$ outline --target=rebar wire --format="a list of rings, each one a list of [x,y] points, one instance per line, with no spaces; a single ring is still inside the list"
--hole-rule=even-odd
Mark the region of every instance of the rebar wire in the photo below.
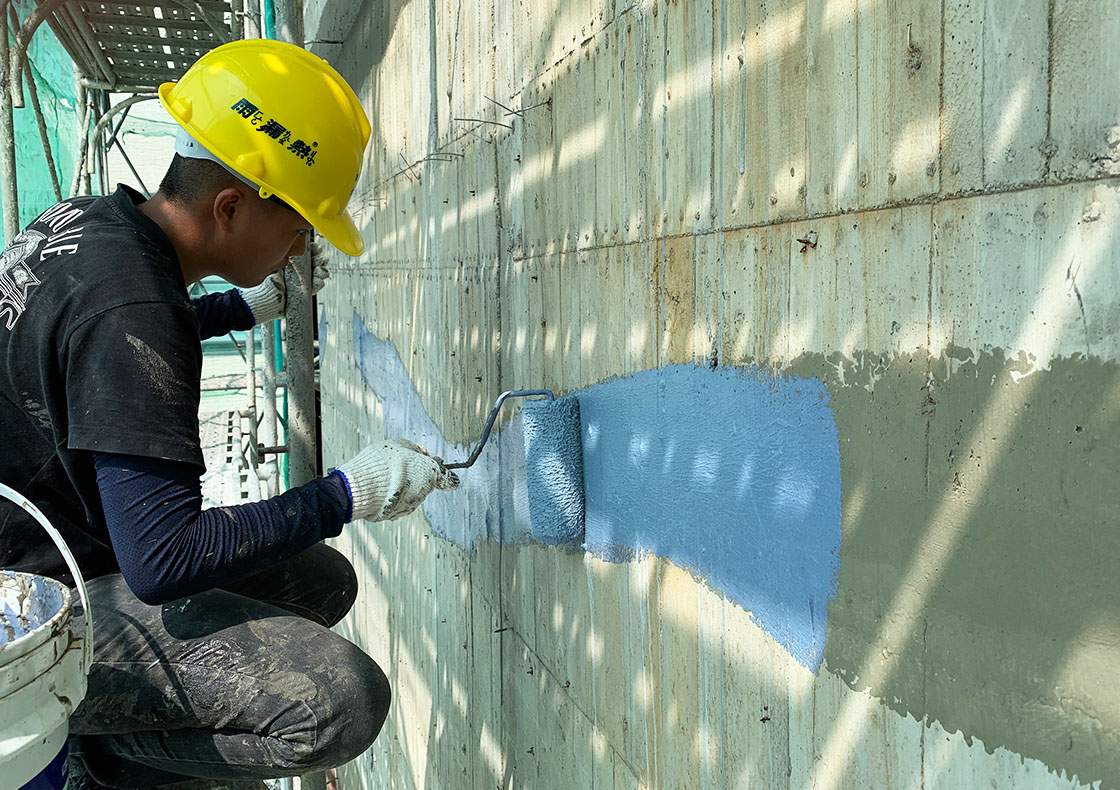
[[[512,130],[514,126],[502,122],[484,119],[464,117],[455,117],[451,120],[459,122],[470,122],[483,124],[498,125]]]
[[[488,96],[484,95],[484,98],[506,111],[506,116],[513,115],[520,117],[522,117],[522,110],[515,110]]]
[[[403,153],[398,152],[402,161],[405,164],[406,170],[401,172],[406,172],[406,175],[410,170],[412,175],[408,176],[411,183],[413,175],[418,180],[420,180],[420,176],[415,171],[413,168],[413,164],[408,162],[408,160],[404,157]]]

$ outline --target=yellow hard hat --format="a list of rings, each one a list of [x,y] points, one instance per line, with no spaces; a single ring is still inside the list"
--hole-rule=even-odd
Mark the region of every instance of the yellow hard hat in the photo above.
[[[222,45],[203,55],[176,83],[163,83],[159,89],[159,99],[172,118],[221,163],[257,187],[263,198],[275,195],[293,207],[333,245],[348,255],[360,255],[365,246],[360,233],[345,209],[360,173],[364,149],[371,133],[370,124],[354,91],[326,61],[296,46],[273,40],[242,40]]]

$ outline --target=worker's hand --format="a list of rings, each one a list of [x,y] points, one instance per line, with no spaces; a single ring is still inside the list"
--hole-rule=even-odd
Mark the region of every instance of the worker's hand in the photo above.
[[[337,467],[348,482],[353,504],[353,520],[364,519],[374,521],[392,520],[411,513],[433,489],[452,490],[459,485],[458,477],[418,445],[403,439],[393,439],[371,444],[351,460]]]
[[[252,313],[256,325],[260,325],[281,317],[286,305],[286,286],[282,272],[278,272],[271,275],[259,285],[251,288],[241,289],[241,296]]]
[[[323,289],[330,274],[328,267],[328,258],[326,254],[321,241],[317,240],[311,245],[312,279],[312,295],[317,294]]]
[[[271,275],[260,285],[246,289],[241,289],[241,296],[251,311],[257,325],[282,317],[286,306],[286,281],[282,271]],[[311,294],[316,294],[321,291],[330,275],[327,266],[327,258],[317,248],[313,248],[312,260],[313,264]]]

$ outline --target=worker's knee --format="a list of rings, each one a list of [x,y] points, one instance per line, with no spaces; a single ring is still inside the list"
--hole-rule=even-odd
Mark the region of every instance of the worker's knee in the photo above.
[[[380,732],[388,713],[392,693],[387,678],[376,662],[355,646],[339,638],[339,646],[332,646],[331,656],[325,656],[323,666],[328,667],[315,699],[309,703],[317,722],[315,746],[311,752],[301,756],[307,767],[334,767],[350,761],[368,749]]]

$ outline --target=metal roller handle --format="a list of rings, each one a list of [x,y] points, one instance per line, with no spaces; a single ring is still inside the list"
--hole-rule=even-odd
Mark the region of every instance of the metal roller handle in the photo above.
[[[442,464],[447,469],[463,469],[471,467],[480,454],[489,436],[499,411],[505,400],[510,397],[524,397],[543,396],[550,400],[556,399],[553,392],[546,389],[536,389],[532,390],[514,390],[503,392],[497,399],[487,419],[478,444],[466,461]]]

